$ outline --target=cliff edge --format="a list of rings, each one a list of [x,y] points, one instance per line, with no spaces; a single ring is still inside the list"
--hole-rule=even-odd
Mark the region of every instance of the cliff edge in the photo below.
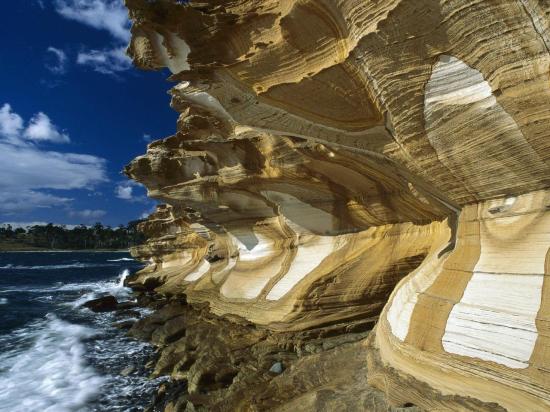
[[[550,409],[550,251],[550,2],[530,0],[369,0],[240,0],[197,2],[126,0],[133,26],[129,53],[137,66],[150,71],[168,67],[173,82],[171,107],[180,113],[175,135],[149,144],[146,154],[133,160],[124,171],[147,188],[150,196],[164,203],[141,227],[150,240],[132,253],[150,264],[129,282],[133,287],[167,297],[185,297],[185,316],[179,322],[200,331],[209,322],[221,343],[224,330],[244,328],[226,338],[242,349],[245,340],[263,354],[287,348],[296,375],[310,365],[353,358],[352,370],[366,380],[335,378],[330,396],[320,390],[326,383],[319,382],[265,407],[295,411],[298,404],[309,410],[337,410],[343,405],[352,410],[415,406],[427,410],[481,410],[542,411]],[[179,346],[164,372],[188,381],[188,393],[199,393],[210,381],[218,392],[194,401],[213,409],[212,398],[229,399],[227,393],[247,387],[238,368],[227,375],[183,372],[172,369],[189,350]],[[320,359],[300,359],[295,348],[312,339],[319,344],[336,334],[342,342],[354,335],[352,346],[334,346],[338,352],[311,351]],[[266,378],[263,396],[231,408],[248,410],[288,390]],[[334,404],[339,389],[353,383],[353,390],[340,399],[356,399],[362,387],[370,392],[364,403]],[[321,366],[308,377],[326,375]]]

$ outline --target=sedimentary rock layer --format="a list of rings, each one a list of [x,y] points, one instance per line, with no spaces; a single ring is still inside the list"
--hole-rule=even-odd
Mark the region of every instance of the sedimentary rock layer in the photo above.
[[[241,318],[272,331],[297,331],[360,319],[379,321],[368,342],[369,383],[385,391],[396,405],[412,403],[428,409],[497,409],[542,411],[550,408],[550,384],[547,335],[550,298],[546,296],[550,238],[550,63],[548,26],[549,2],[529,0],[380,0],[367,2],[358,0],[241,0],[197,2],[126,0],[133,23],[129,52],[137,66],[146,69],[168,68],[172,73],[172,107],[180,113],[175,135],[155,142],[126,168],[126,174],[148,187],[149,195],[166,203],[143,226],[150,240],[133,254],[151,263],[131,284],[167,295],[184,294],[191,304],[207,303],[213,314]]]
[[[159,354],[152,376],[169,374],[174,378],[172,382],[164,385],[155,399],[155,410],[259,411],[266,410],[292,411],[299,410],[367,410],[379,412],[418,412],[417,408],[392,408],[381,392],[367,385],[367,366],[364,360],[367,348],[364,338],[372,326],[362,320],[347,323],[345,333],[337,325],[298,332],[286,332],[274,333],[243,321],[230,321],[213,315],[204,307],[192,306],[174,298],[150,316],[137,322],[130,331],[131,336],[147,339],[159,347]]]

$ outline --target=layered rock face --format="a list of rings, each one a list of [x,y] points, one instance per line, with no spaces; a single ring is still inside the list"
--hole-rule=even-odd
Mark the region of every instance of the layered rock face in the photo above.
[[[172,107],[180,113],[175,135],[154,143],[127,167],[126,174],[148,187],[149,195],[166,203],[142,226],[150,240],[133,253],[151,264],[132,280],[132,286],[170,296],[185,295],[188,303],[207,306],[212,314],[246,321],[272,333],[295,332],[360,321],[379,322],[357,354],[369,367],[369,383],[383,391],[394,405],[414,404],[429,410],[548,410],[550,406],[549,297],[550,197],[550,64],[548,24],[550,2],[529,0],[473,1],[411,0],[347,0],[227,1],[193,2],[126,0],[133,23],[129,52],[137,66],[146,69],[169,68],[173,74]]]

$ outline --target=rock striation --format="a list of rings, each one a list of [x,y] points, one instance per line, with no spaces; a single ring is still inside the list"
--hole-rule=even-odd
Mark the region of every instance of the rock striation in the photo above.
[[[530,0],[379,0],[367,2],[356,0],[214,0],[207,2],[126,0],[133,26],[129,53],[138,67],[149,70],[168,68],[172,74],[171,105],[179,114],[176,134],[148,145],[147,153],[130,162],[124,172],[147,187],[150,196],[164,203],[141,227],[150,239],[132,253],[150,264],[128,283],[137,290],[176,299],[185,296],[186,304],[200,309],[205,323],[228,321],[254,325],[253,342],[269,339],[289,343],[308,330],[326,331],[335,325],[377,324],[367,340],[313,359],[292,359],[304,370],[284,370],[274,381],[306,374],[310,363],[329,364],[337,352],[360,358],[368,368],[368,384],[386,393],[379,407],[414,405],[427,410],[481,410],[542,411],[550,409],[550,283],[550,67],[549,2]],[[360,411],[366,404],[349,404],[350,392],[338,399],[336,383],[328,392],[302,392],[280,401],[277,407],[292,411],[299,404],[337,409],[343,405]],[[285,385],[269,384],[264,395],[275,399]],[[163,370],[179,376],[171,367]]]

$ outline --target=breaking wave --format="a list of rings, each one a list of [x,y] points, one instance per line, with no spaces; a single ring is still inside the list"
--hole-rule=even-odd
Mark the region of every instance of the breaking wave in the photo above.
[[[118,279],[111,281],[103,281],[92,283],[88,283],[66,284],[55,288],[60,291],[65,291],[78,290],[87,291],[76,300],[70,303],[71,306],[78,307],[88,301],[96,298],[102,295],[108,294],[114,296],[118,299],[124,298],[128,298],[130,294],[130,289],[124,286],[124,282],[130,273],[128,269],[124,269],[119,275]]]
[[[17,348],[0,355],[0,404],[3,410],[15,412],[40,411],[48,412],[87,411],[86,404],[98,396],[104,381],[86,361],[84,357],[85,349],[83,341],[94,337],[97,332],[93,329],[61,320],[52,314],[48,314],[44,320],[36,322],[14,332],[10,339],[15,338],[20,343]],[[5,338],[1,338],[0,344],[7,343]]]
[[[0,254],[0,412],[126,412],[144,409],[157,389],[160,380],[147,378],[150,372],[145,366],[153,352],[153,347],[145,342],[138,342],[126,336],[124,332],[113,325],[118,322],[133,321],[140,317],[135,311],[145,315],[151,311],[135,307],[131,313],[94,313],[81,305],[89,299],[112,294],[121,302],[133,300],[131,290],[123,285],[126,277],[141,265],[134,261],[118,260],[121,256],[79,252],[74,254],[12,253]],[[133,368],[131,373],[121,373],[129,367]],[[117,260],[109,263],[107,259]]]

